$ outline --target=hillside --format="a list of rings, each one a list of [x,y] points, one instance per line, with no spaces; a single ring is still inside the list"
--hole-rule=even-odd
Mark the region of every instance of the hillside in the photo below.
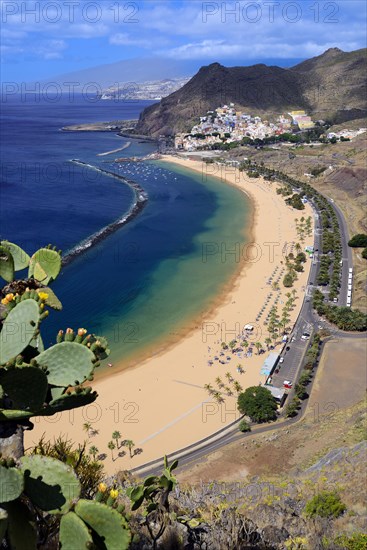
[[[289,69],[261,64],[248,67],[225,67],[218,63],[202,67],[194,77],[182,88],[165,98],[158,104],[148,107],[141,115],[137,129],[137,133],[157,136],[162,134],[171,135],[177,132],[189,130],[200,115],[223,104],[232,102],[240,109],[259,114],[277,114],[293,109],[305,109],[318,118],[326,118],[341,122],[363,117],[367,114],[365,65],[367,49],[346,53],[334,48],[319,56],[301,63]]]

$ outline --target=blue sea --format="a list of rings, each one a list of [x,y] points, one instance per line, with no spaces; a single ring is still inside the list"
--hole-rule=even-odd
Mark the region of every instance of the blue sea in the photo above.
[[[133,219],[67,265],[53,285],[53,289],[63,303],[63,311],[53,313],[42,326],[45,344],[52,344],[59,329],[84,327],[91,331],[109,337],[113,362],[121,361],[127,366],[167,345],[198,316],[208,309],[239,267],[231,255],[224,260],[219,253],[203,255],[204,250],[220,250],[222,244],[229,247],[238,242],[245,242],[251,208],[244,194],[214,178],[203,179],[201,174],[159,161],[132,162],[119,164],[112,162],[117,156],[145,156],[155,150],[155,144],[119,137],[113,133],[91,132],[62,132],[61,128],[67,125],[90,122],[135,119],[150,102],[102,101],[91,102],[82,97],[74,97],[72,102],[66,97],[56,102],[26,100],[14,96],[1,103],[1,128],[0,237],[15,242],[31,253],[41,246],[51,243],[66,253],[128,212],[134,201],[134,191],[122,181],[70,162],[76,159],[126,177],[140,184],[149,196],[147,206]],[[122,152],[101,157],[96,155],[124,146],[129,140],[132,144]]]

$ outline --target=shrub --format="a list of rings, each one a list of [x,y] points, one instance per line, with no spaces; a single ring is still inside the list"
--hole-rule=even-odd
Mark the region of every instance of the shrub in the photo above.
[[[362,252],[362,258],[366,259],[367,261],[367,246]]]
[[[239,430],[244,433],[246,432],[250,432],[251,430],[251,428],[249,424],[246,420],[242,419],[239,424]]]
[[[367,247],[367,234],[356,234],[349,240],[348,245],[348,246],[353,247]]]
[[[293,278],[291,274],[289,273],[288,273],[284,276],[283,281],[284,288],[285,287],[292,287],[293,285]]]
[[[356,533],[350,536],[345,534],[337,537],[334,542],[347,550],[365,550],[367,547],[367,534],[361,533]]]
[[[319,516],[319,517],[328,518],[334,517],[335,518],[339,517],[346,509],[346,507],[342,501],[337,493],[333,492],[326,491],[322,491],[309,500],[306,504],[305,508],[305,512],[306,516],[313,518]]]

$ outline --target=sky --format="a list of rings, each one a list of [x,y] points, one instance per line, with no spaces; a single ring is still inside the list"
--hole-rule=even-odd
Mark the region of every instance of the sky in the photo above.
[[[362,0],[320,1],[259,0],[255,1],[245,0],[236,2],[189,0],[125,0],[0,0],[1,12],[1,78],[3,82],[27,82],[127,59],[161,56],[207,64],[217,61],[229,66],[238,64],[249,65],[271,59],[288,60],[306,59],[322,53],[328,48],[337,47],[345,51],[366,47],[366,2]]]

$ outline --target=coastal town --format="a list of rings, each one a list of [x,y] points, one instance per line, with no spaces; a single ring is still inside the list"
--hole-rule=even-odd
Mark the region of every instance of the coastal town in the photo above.
[[[200,116],[200,122],[192,127],[190,133],[176,133],[174,145],[176,150],[191,151],[207,149],[230,148],[240,145],[256,143],[260,140],[275,141],[279,140],[297,142],[297,134],[314,129],[318,126],[319,136],[323,136],[323,129],[324,121],[313,121],[309,115],[303,110],[291,111],[285,114],[280,114],[272,121],[236,109],[234,102],[228,105],[224,105],[212,111],[208,111],[205,116]],[[329,140],[338,141],[336,140],[347,141],[367,131],[365,127],[357,130],[343,130],[339,132],[327,133],[324,137]]]

